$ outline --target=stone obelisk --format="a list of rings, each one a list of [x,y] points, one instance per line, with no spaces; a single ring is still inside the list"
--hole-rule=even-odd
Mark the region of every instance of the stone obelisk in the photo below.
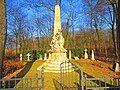
[[[58,4],[55,6],[55,10],[54,23],[54,36],[57,34],[58,30],[61,30],[61,25],[60,12],[60,6]]]
[[[58,4],[58,0],[56,0],[55,12],[54,19],[54,31],[52,39],[50,45],[50,49],[46,52],[50,55],[49,56],[46,63],[44,63],[44,70],[45,72],[49,72],[60,73],[60,65],[63,61],[64,62],[68,61],[66,53],[68,51],[63,47],[64,45],[64,39],[62,35],[61,25],[60,14],[60,6]],[[69,66],[68,64],[66,67]],[[67,69],[66,72],[68,72]],[[73,71],[72,69],[71,71]]]

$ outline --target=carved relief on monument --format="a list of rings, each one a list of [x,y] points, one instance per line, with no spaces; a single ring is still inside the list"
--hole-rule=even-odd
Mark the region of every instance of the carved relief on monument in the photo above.
[[[64,38],[63,38],[61,30],[58,30],[58,31],[55,36],[54,35],[50,44],[51,50],[50,48],[49,52],[67,52],[66,48],[65,50],[63,46],[64,44]]]

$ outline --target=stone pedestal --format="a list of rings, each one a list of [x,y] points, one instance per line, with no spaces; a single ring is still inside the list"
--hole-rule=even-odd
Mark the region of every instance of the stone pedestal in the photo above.
[[[49,53],[49,57],[45,65],[44,64],[45,72],[49,72],[60,73],[60,64],[63,62],[68,61],[66,54],[67,53]]]
[[[49,60],[48,58],[47,62],[54,61],[59,61],[59,62],[67,60],[66,52],[64,53],[58,53],[60,52],[56,53],[52,52],[54,53],[49,53]]]

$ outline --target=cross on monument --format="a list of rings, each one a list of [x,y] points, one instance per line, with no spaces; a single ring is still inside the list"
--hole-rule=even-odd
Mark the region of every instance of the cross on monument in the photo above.
[[[28,60],[29,62],[30,60],[30,54],[29,53],[27,54]]]

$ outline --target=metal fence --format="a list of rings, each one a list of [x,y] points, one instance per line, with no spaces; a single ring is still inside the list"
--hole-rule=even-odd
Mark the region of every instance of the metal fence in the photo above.
[[[14,78],[7,80],[0,80],[1,83],[2,81],[2,88],[1,86],[0,90],[44,90],[44,68],[42,68],[42,72],[40,77],[39,78],[37,73],[35,78],[16,78],[16,75]]]
[[[120,78],[105,78],[107,77],[101,78],[88,78],[86,74],[84,80],[85,78],[85,90],[120,90]]]
[[[61,89],[59,90],[83,90],[84,88],[84,86],[83,83],[84,85],[83,80],[83,74],[82,69],[81,69],[74,64],[69,61],[67,61],[60,64],[60,79]]]
[[[105,78],[107,77],[101,78],[95,78],[85,74],[86,73],[83,73],[82,69],[78,67],[74,64],[69,61],[65,62],[64,62],[60,64],[60,86],[61,88],[57,90],[120,90],[120,78]]]

